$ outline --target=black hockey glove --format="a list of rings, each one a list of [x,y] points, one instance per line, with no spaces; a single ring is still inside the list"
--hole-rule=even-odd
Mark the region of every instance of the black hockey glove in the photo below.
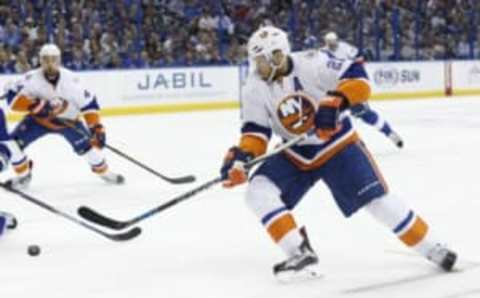
[[[340,130],[339,121],[339,116],[341,112],[348,106],[348,102],[343,94],[335,91],[328,91],[326,97],[321,101],[318,109],[315,115],[315,121],[316,133],[319,138],[323,140],[328,140],[336,133]]]

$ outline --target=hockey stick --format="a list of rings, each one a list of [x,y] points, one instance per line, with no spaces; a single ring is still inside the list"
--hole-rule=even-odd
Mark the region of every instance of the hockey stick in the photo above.
[[[195,181],[195,176],[191,175],[184,176],[180,177],[168,177],[162,174],[142,163],[136,159],[130,156],[118,149],[105,143],[105,148],[122,157],[145,170],[154,175],[170,183],[175,184],[179,184],[190,183]],[[57,118],[62,124],[68,127],[74,129],[78,133],[86,137],[90,138],[90,135],[75,126],[75,121],[65,119]]]
[[[184,201],[203,191],[208,189],[224,180],[219,176],[195,188],[168,201],[129,220],[125,221],[119,221],[105,216],[86,206],[83,206],[78,209],[78,214],[85,219],[92,222],[114,229],[119,230],[124,229],[148,218],[183,201]],[[277,154],[305,139],[308,134],[302,134],[280,145],[276,148],[269,152],[252,160],[245,165],[245,169],[249,169],[272,156]]]
[[[25,193],[15,189],[8,186],[4,182],[0,182],[0,187],[11,193],[15,194],[28,201],[50,212],[62,217],[83,227],[107,238],[114,241],[125,241],[130,240],[136,237],[141,234],[141,229],[138,227],[133,228],[123,233],[117,233],[113,234],[104,232],[96,227],[89,224],[76,218],[53,207],[40,200],[33,197]]]
[[[194,182],[196,178],[192,175],[190,175],[179,177],[168,177],[164,175],[161,174],[155,170],[149,167],[137,160],[123,152],[107,144],[106,143],[105,147],[116,154],[126,159],[147,171],[156,176],[170,183],[175,184],[181,184]]]

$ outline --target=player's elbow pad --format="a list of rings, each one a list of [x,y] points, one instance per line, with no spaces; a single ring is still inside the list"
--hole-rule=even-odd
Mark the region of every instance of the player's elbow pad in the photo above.
[[[246,134],[242,136],[239,146],[243,151],[251,153],[254,157],[261,155],[265,153],[267,148],[267,141],[259,137],[252,135]]]
[[[96,112],[88,112],[84,114],[84,118],[86,122],[88,127],[92,127],[96,125],[100,124],[100,118],[99,113],[95,111]]]
[[[337,91],[341,92],[347,99],[350,105],[354,105],[366,102],[370,98],[371,90],[370,86],[366,80],[360,79],[348,79],[341,82],[337,87]]]

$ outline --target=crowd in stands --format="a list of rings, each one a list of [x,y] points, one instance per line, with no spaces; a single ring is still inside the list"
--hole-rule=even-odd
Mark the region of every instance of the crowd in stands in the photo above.
[[[324,33],[335,31],[343,39],[357,46],[368,60],[462,59],[479,57],[478,32],[480,1],[472,0],[231,0],[0,0],[0,73],[22,73],[38,65],[37,51],[45,42],[54,42],[62,49],[63,64],[74,70],[85,70],[197,65],[236,64],[244,62],[246,57],[246,42],[250,34],[261,25],[274,24],[289,32],[294,50],[322,46]]]

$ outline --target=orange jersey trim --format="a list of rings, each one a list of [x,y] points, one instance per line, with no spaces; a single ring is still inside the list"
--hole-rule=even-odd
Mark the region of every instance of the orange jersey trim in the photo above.
[[[100,123],[100,117],[98,113],[98,112],[94,111],[96,112],[86,112],[83,116],[86,122],[88,127],[91,127],[96,125]]]
[[[370,98],[371,94],[371,89],[367,81],[362,79],[348,79],[340,82],[338,85],[336,90],[340,92],[346,96],[348,100],[351,105],[359,104],[365,102]]]
[[[18,95],[13,101],[10,106],[13,111],[24,112],[28,112],[30,107],[33,103],[33,100],[28,97],[24,95]]]
[[[47,128],[51,130],[61,130],[65,128],[66,127],[65,125],[57,124],[56,124],[51,121],[55,119],[45,118],[41,118],[34,116],[33,117],[33,118],[38,124]]]
[[[256,157],[265,153],[267,149],[267,147],[268,141],[256,135],[250,134],[246,134],[242,135],[239,146],[243,151],[251,153]]]
[[[290,153],[290,150],[286,149],[286,157],[298,168],[305,171],[309,170],[313,170],[318,168],[325,164],[330,159],[349,145],[354,143],[360,140],[359,135],[355,132],[334,146],[329,148],[314,161],[310,163],[306,163],[300,160]]]

